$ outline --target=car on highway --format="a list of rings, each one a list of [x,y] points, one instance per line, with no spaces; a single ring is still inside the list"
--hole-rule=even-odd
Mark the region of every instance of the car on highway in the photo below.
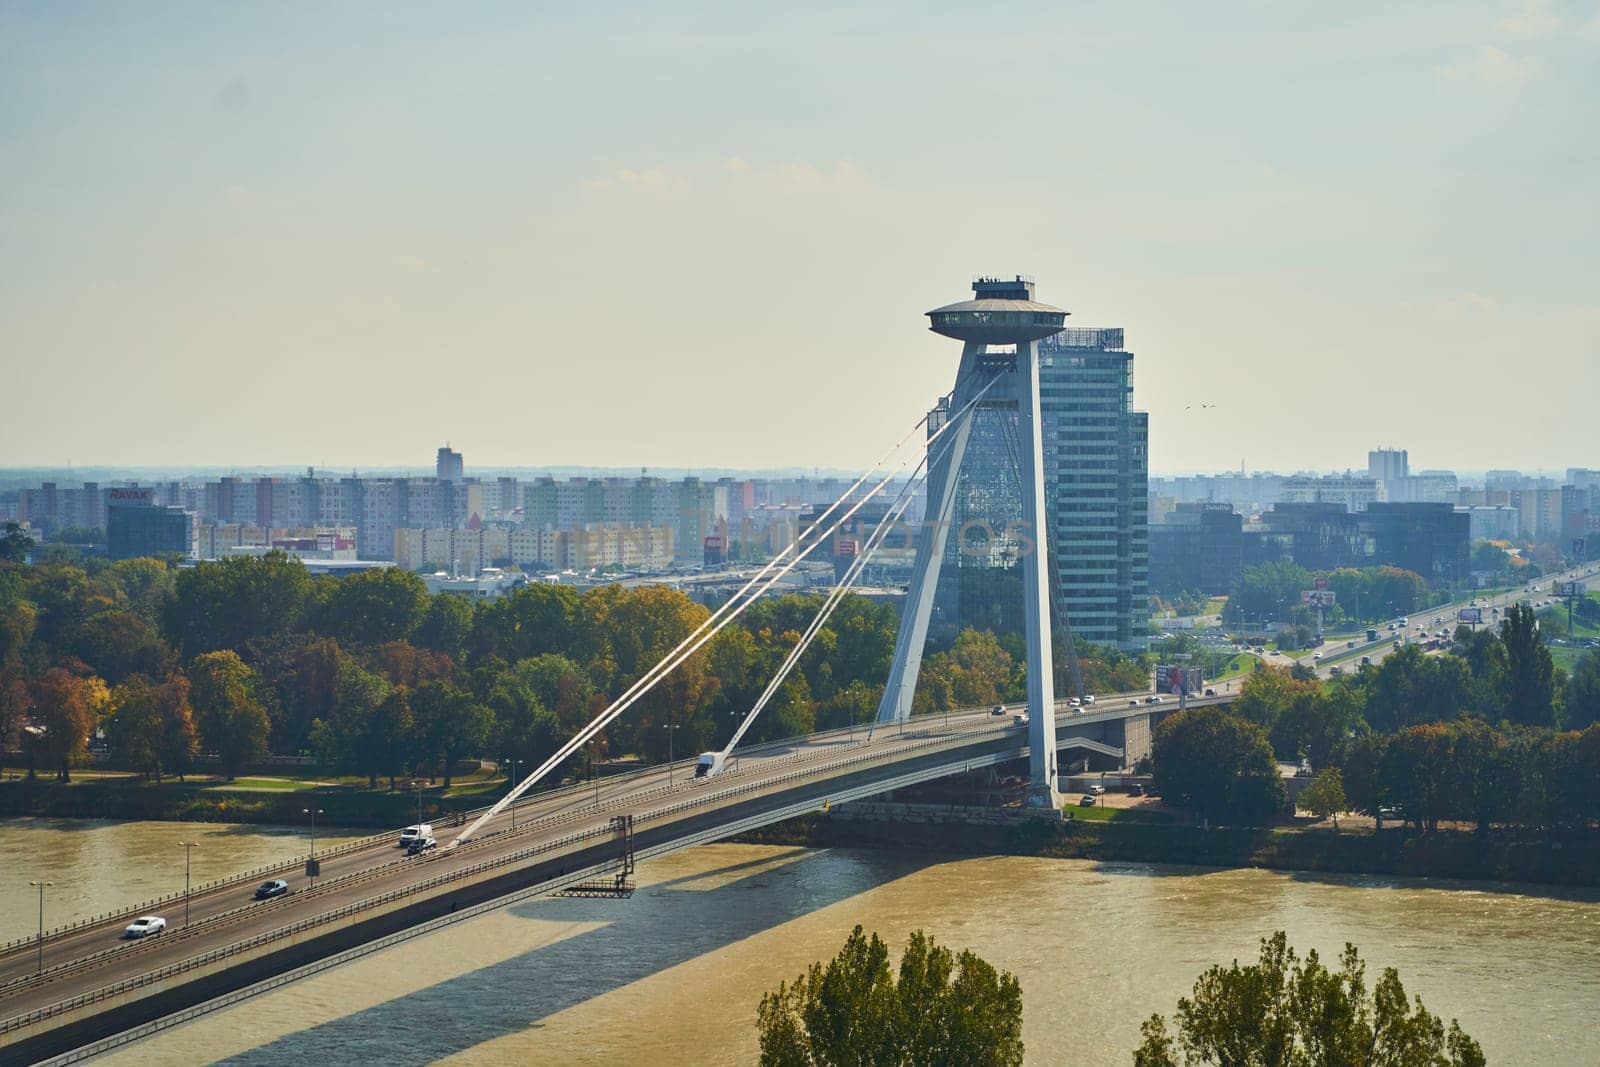
[[[1158,695],[1153,695],[1146,697],[1144,703],[1148,705],[1160,704],[1162,701],[1162,697]]]
[[[1328,669],[1331,676],[1340,676],[1343,672],[1343,668],[1339,665],[1335,664]]]
[[[992,707],[990,714],[993,716],[1005,716],[1006,710],[1003,704],[997,704]]]
[[[264,900],[288,894],[290,890],[288,882],[280,878],[264,882],[256,888],[253,899]]]
[[[165,930],[167,926],[166,920],[158,916],[145,916],[136,919],[126,927],[123,935],[124,939],[139,939],[149,936],[160,936]]]
[[[413,856],[437,849],[437,841],[433,836],[416,839],[406,847],[407,856]]]
[[[1207,687],[1204,691],[1204,696],[1209,697],[1213,697],[1217,695],[1215,689]]]
[[[414,841],[433,836],[433,828],[431,824],[422,823],[402,828],[397,845],[402,848],[409,848]]]
[[[1322,653],[1318,652],[1313,654],[1313,661],[1320,661],[1323,657]]]
[[[1128,699],[1128,707],[1138,707],[1141,703],[1136,699]]]
[[[1370,666],[1372,661],[1370,656],[1362,656],[1360,660],[1360,665],[1365,666]]]
[[[1092,694],[1087,694],[1082,699],[1085,707],[1092,706],[1095,702],[1096,697]]]
[[[1077,708],[1082,707],[1082,700],[1078,697],[1071,697],[1068,702],[1070,707]]]

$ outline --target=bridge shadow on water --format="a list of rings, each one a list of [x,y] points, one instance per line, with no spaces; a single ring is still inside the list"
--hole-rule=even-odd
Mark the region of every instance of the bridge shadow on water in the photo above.
[[[604,923],[600,927],[537,946],[512,957],[275,1040],[219,1062],[249,1067],[280,1063],[337,1062],[354,1056],[388,1065],[423,1065],[502,1036],[537,1028],[546,1017],[918,871],[939,860],[920,853],[794,850],[642,886],[630,900],[543,897],[506,908],[504,915],[553,923]],[[404,954],[428,947],[449,952],[449,928],[374,956],[404,968]],[[488,915],[472,921],[498,921]]]

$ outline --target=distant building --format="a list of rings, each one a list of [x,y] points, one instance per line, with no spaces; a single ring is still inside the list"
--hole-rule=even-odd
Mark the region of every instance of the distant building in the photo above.
[[[1313,476],[1303,475],[1287,479],[1284,484],[1283,501],[1287,503],[1332,503],[1342,505],[1347,512],[1361,511],[1378,499],[1378,482],[1372,476],[1347,473],[1342,475]]]
[[[196,522],[194,514],[179,508],[151,504],[151,489],[112,489],[109,495],[107,511],[107,552],[110,558],[119,560],[173,553],[191,558],[195,552]]]
[[[1489,540],[1516,540],[1520,524],[1520,513],[1518,509],[1505,505],[1476,505],[1461,509],[1469,518],[1469,536],[1472,541]]]
[[[1186,503],[1177,505],[1164,523],[1150,524],[1150,589],[1153,594],[1166,597],[1192,591],[1218,596],[1229,592],[1244,567],[1280,558],[1281,548],[1258,532],[1245,532],[1243,519],[1230,504]]]
[[[436,477],[439,481],[452,483],[464,481],[464,458],[462,454],[453,450],[448,445],[438,448],[436,459]]]
[[[1432,581],[1446,582],[1465,581],[1468,575],[1470,536],[1470,518],[1450,505],[1439,503],[1402,503],[1380,502],[1369,506],[1361,522],[1362,531],[1369,539],[1370,564],[1393,566],[1414,572]]]
[[[1408,454],[1406,450],[1384,448],[1368,452],[1368,475],[1377,483],[1382,499],[1393,499],[1389,494],[1389,487],[1409,476]]]

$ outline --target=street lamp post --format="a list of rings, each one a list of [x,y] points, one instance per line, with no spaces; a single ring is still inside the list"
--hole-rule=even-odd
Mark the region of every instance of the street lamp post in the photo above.
[[[38,908],[38,940],[37,973],[42,977],[43,927],[43,911],[44,889],[55,884],[49,881],[29,881],[30,886],[37,887],[39,903]]]
[[[184,899],[185,903],[184,922],[185,929],[190,924],[190,889],[191,883],[190,878],[192,849],[199,846],[197,842],[178,842],[185,850],[185,890]]]
[[[669,748],[669,763],[668,767],[669,773],[669,785],[673,782],[674,742],[675,732],[678,726],[674,721],[664,725],[664,729],[668,730]]]
[[[420,828],[423,824],[423,795],[424,783],[419,779],[415,784],[417,794],[418,812],[417,824],[420,832]]]
[[[516,769],[519,761],[514,757],[510,760],[511,772],[508,778],[508,785],[514,787],[517,780],[516,775]],[[511,827],[513,831],[516,827],[516,805],[514,800],[510,805],[511,817]]]
[[[302,809],[302,813],[310,816],[310,853],[308,859],[308,869],[315,858],[315,820],[317,815],[323,813],[323,809]],[[314,885],[315,875],[310,875],[312,885]]]

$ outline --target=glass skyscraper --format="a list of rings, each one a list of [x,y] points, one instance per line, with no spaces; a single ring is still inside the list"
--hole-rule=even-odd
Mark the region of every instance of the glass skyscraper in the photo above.
[[[1148,549],[1147,530],[1148,414],[1131,410],[1132,353],[1124,351],[1122,329],[1069,328],[1039,343],[1045,484],[1050,544],[1051,585],[1058,627],[1069,627],[1076,641],[1142,652],[1148,645]],[[1021,513],[1017,463],[1020,444],[1015,411],[980,407],[975,417],[951,515],[952,528],[935,603],[934,630],[948,635],[960,626],[1021,633],[1020,568],[1016,566],[1018,545],[999,536]],[[947,397],[930,414],[929,433],[941,426],[949,414]]]

